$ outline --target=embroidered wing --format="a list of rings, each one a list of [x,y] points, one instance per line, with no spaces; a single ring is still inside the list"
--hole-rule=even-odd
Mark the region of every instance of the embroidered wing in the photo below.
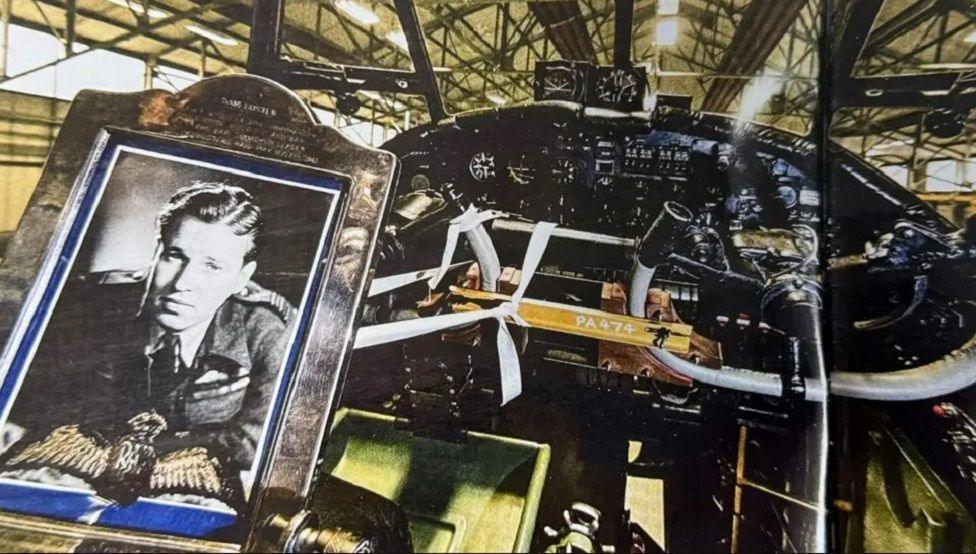
[[[220,463],[216,458],[210,456],[205,447],[194,447],[174,451],[159,458],[154,467],[150,479],[150,489],[153,494],[176,493],[191,494],[228,501],[227,493]]]
[[[4,465],[9,468],[14,469],[33,467],[49,467],[88,479],[98,478],[104,473],[108,464],[110,445],[104,438],[96,433],[88,433],[81,431],[77,425],[69,425],[56,428],[44,439],[30,444],[21,451],[7,460]]]

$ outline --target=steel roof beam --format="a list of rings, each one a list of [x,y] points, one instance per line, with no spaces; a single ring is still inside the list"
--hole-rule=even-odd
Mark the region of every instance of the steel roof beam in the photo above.
[[[511,85],[513,82],[506,72],[476,68],[477,63],[491,61],[496,53],[493,49],[486,53],[470,39],[455,28],[451,38],[457,38],[478,54],[478,58],[474,60],[466,60],[459,54],[449,47],[446,40],[439,39],[435,33],[429,30],[425,31],[426,39],[441,49],[442,55],[449,55],[460,63],[464,64],[470,72],[464,79],[463,83],[450,74],[454,71],[441,74],[441,78],[459,90],[468,98],[481,95],[468,86],[468,81],[471,75],[477,76],[485,83],[490,84],[500,90],[504,90],[504,85]],[[473,34],[481,38],[478,31],[465,20],[466,16],[481,10],[465,11],[457,11],[452,6],[443,5],[444,14],[439,16],[435,21],[458,21]],[[504,74],[507,81],[503,83],[498,82],[491,75]],[[427,24],[424,29],[437,28],[432,23]]]
[[[747,74],[756,74],[761,70],[770,55],[795,22],[807,0],[753,0],[746,9],[718,69],[718,73]],[[718,79],[711,82],[702,105],[702,111],[725,112],[738,94],[742,91],[746,83],[741,80]]]
[[[242,4],[219,7],[215,12],[238,23],[249,25],[252,30],[251,47],[260,50],[261,41],[253,39],[262,33],[282,31],[281,44],[290,43],[309,52],[316,53],[335,63],[355,65],[364,63],[364,59],[356,56],[346,51],[336,44],[312,32],[287,23],[282,14],[279,21],[266,17],[252,21],[252,9]],[[267,53],[270,58],[278,58],[282,52],[278,51],[273,54]]]
[[[558,2],[529,2],[530,9],[546,30],[546,36],[553,44],[563,59],[586,61],[593,63],[597,63],[596,53],[588,32],[584,18],[577,0]]]
[[[174,61],[161,58],[178,50],[184,50],[194,53],[191,49],[203,39],[196,37],[180,40],[170,39],[150,31],[133,38],[145,38],[166,46],[164,50],[150,54],[160,65],[195,74],[199,68]],[[123,21],[115,20],[99,13],[79,8],[77,13],[79,17],[115,27],[124,33],[131,34],[136,28],[126,25]],[[234,39],[245,42],[249,39],[243,35],[230,31],[224,27],[219,27],[212,22],[193,17],[189,17],[185,19],[212,28],[217,28]],[[225,67],[245,69],[245,61],[228,58],[216,51],[211,51],[208,56],[222,63]],[[136,58],[144,58],[146,54],[117,46],[107,47],[102,45],[101,49]],[[362,68],[361,72],[352,67],[350,73],[354,79],[365,81],[377,81],[370,68]],[[44,26],[26,20],[14,19],[15,23],[39,30],[46,31]],[[224,9],[218,8],[216,12],[229,20],[229,25],[243,23],[222,12]],[[375,113],[395,120],[395,113],[373,108]],[[65,9],[55,0],[37,0],[51,7]],[[80,40],[87,41],[82,36]]]
[[[453,70],[445,74],[442,74],[442,78],[448,79],[466,95],[473,96],[477,94],[469,88],[460,85],[459,81],[455,80],[451,74],[456,73],[468,72],[464,79],[474,76],[479,78],[485,83],[490,84],[498,89],[504,89],[504,86],[513,84],[510,75],[520,73],[513,71],[501,71],[491,70],[489,71],[484,68],[475,68],[472,64],[468,64],[468,67],[459,71]],[[434,44],[442,49],[442,51],[448,54],[461,63],[467,63],[462,57],[452,50],[442,41],[431,34],[429,39]],[[462,35],[459,35],[461,40],[467,43],[469,47],[476,51],[478,51],[472,42]],[[507,79],[507,83],[500,83],[491,76],[501,74]]]
[[[866,49],[865,44],[868,39],[873,24],[885,0],[859,0],[849,3],[845,12],[838,14],[839,21],[833,46],[834,57],[833,62],[833,83],[841,83],[850,79],[855,65],[861,55],[862,49]]]
[[[95,50],[103,50],[138,59],[144,58],[146,54],[117,46],[103,46],[99,48],[86,50],[78,53],[78,55]],[[199,68],[174,61],[158,59],[159,64],[174,69],[191,73],[196,73]],[[15,17],[10,22],[34,30],[45,32],[50,31],[47,27],[36,22]],[[168,50],[186,48],[190,45],[183,45],[169,41],[159,41],[166,45]],[[63,58],[35,70],[37,71],[57,65],[67,58]],[[241,62],[232,62],[223,58],[217,58],[224,62],[231,63],[238,67],[244,67]],[[120,29],[124,30],[131,29],[120,23],[111,23]],[[25,75],[36,71],[31,70],[20,75]],[[13,75],[7,78],[11,80],[19,76]],[[199,44],[199,38],[192,43]],[[84,38],[79,37],[84,42]]]
[[[916,28],[929,19],[944,11],[945,3],[941,0],[921,0],[909,6],[873,31],[864,45],[863,52],[864,57],[871,57],[879,53],[883,47],[905,33]],[[873,16],[864,28],[865,32],[869,31],[874,20]],[[855,6],[863,2],[854,2]]]
[[[881,134],[895,130],[918,124],[925,112],[923,111],[914,111],[909,113],[900,114],[879,120],[873,118],[862,121],[857,121],[850,125],[844,126],[835,126],[830,133],[833,136],[841,138],[854,137],[876,134]]]
[[[151,55],[158,58],[181,49],[189,49],[204,39],[198,36],[183,40],[176,40],[168,38],[151,31],[147,31],[137,38],[146,38],[163,45],[167,48]],[[114,27],[124,31],[132,31],[132,27],[119,20],[113,19],[99,12],[87,9],[75,7],[74,11],[80,18],[89,20]],[[243,67],[242,61],[229,59],[218,52],[215,52],[210,56],[228,66]],[[35,0],[36,2],[50,7],[68,10],[57,0]],[[247,42],[247,37],[224,29],[219,30],[237,41]],[[194,17],[190,17],[186,20],[205,26],[213,28],[213,23]],[[145,55],[126,49],[121,51],[127,55],[141,57]],[[193,69],[181,64],[177,69],[194,71]],[[90,40],[82,37],[75,38],[86,43]]]
[[[10,75],[0,79],[1,84],[13,79],[35,73],[57,65],[67,60],[93,50],[101,50],[110,49],[130,40],[144,35],[152,31],[181,22],[219,6],[237,2],[241,0],[210,0],[188,10],[176,13],[151,23],[141,23],[131,30],[104,42],[91,44],[88,50],[77,52],[70,52],[65,56],[59,59],[24,71],[15,75]]]
[[[629,67],[631,64],[631,54],[633,38],[634,0],[615,0],[614,25],[613,62],[615,66],[622,67]]]
[[[451,7],[452,11],[447,12],[424,24],[424,33],[428,38],[432,36],[434,32],[443,28],[450,28],[458,17],[464,18],[468,16],[490,8],[492,6],[477,4],[460,7],[437,3],[438,6]],[[375,57],[378,52],[382,51],[396,53],[396,51],[383,41],[379,40],[376,46],[365,53],[371,58]],[[395,8],[384,3],[380,5],[395,13]],[[354,22],[353,26],[365,32],[370,32]]]

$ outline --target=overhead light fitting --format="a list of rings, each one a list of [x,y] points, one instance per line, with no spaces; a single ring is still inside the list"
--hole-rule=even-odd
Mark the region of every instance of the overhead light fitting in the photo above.
[[[865,152],[865,156],[870,157],[875,157],[882,156],[886,155],[888,150],[895,147],[897,145],[888,145],[882,144],[871,148]]]
[[[658,7],[657,11],[658,15],[676,15],[679,11],[680,0],[658,0]]]
[[[405,52],[409,52],[409,48],[407,40],[404,33],[401,29],[400,31],[391,31],[386,35],[386,39],[398,47]]]
[[[880,142],[872,146],[866,153],[868,155],[877,155],[882,154],[885,150],[889,150],[895,148],[907,146],[912,146],[915,142],[912,140],[892,140],[894,141]]]
[[[234,46],[238,44],[236,40],[230,37],[194,24],[188,24],[184,27],[189,31],[193,33],[217,43],[228,46]]]
[[[131,1],[127,0],[107,0],[108,2],[131,10],[136,13],[147,16],[153,19],[158,19],[166,17],[170,15],[168,12],[152,7],[147,8],[140,2],[136,0]]]
[[[334,4],[336,8],[344,13],[351,18],[365,26],[370,26],[379,22],[379,17],[369,8],[353,0],[337,0]]]
[[[736,117],[741,121],[749,121],[754,119],[764,105],[776,94],[782,91],[784,85],[784,81],[782,77],[770,75],[759,75],[751,80],[744,88],[740,102],[739,112]]]
[[[501,106],[505,105],[508,101],[500,95],[490,93],[486,95],[487,99],[496,105]]]
[[[970,62],[936,62],[932,63],[924,63],[918,64],[918,69],[931,70],[960,71],[965,71],[976,70],[976,63]]]
[[[677,42],[678,30],[678,21],[674,18],[668,18],[658,21],[656,28],[656,42],[658,46],[672,46]]]

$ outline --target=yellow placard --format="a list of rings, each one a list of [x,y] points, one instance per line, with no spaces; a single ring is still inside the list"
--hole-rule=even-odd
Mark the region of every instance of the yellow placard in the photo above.
[[[689,352],[692,327],[685,324],[657,322],[625,315],[610,313],[595,309],[532,299],[524,299],[519,303],[518,315],[533,327],[601,340],[646,347],[655,346],[679,353]],[[510,300],[509,296],[490,292],[452,287],[451,292],[455,295],[471,300]],[[461,310],[471,309],[466,307]]]

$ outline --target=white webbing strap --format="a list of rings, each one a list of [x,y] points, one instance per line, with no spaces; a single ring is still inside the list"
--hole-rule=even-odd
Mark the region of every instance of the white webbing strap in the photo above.
[[[540,262],[556,224],[547,222],[536,223],[528,245],[522,267],[521,281],[511,299],[495,308],[400,321],[361,328],[356,335],[355,348],[362,348],[415,337],[492,318],[499,322],[497,341],[501,378],[502,405],[519,395],[522,389],[521,376],[516,346],[507,327],[506,318],[510,318],[519,326],[529,326],[517,313],[520,302]]]
[[[441,271],[441,266],[432,268],[393,275],[375,279],[372,281],[368,296],[373,297],[416,283],[423,280],[427,280]],[[472,260],[454,263],[447,268],[450,269],[472,264]]]
[[[441,261],[440,270],[428,281],[431,289],[435,288],[449,269],[456,249],[460,232],[475,235],[485,222],[506,215],[502,212],[492,210],[480,211],[471,204],[465,212],[451,220],[447,230],[446,242]],[[479,256],[479,262],[482,266],[482,275],[487,277],[487,280],[497,279],[497,275],[491,275],[491,270],[485,267],[487,264],[497,265],[498,257],[493,245],[488,238],[487,242],[478,240],[479,247],[484,242],[483,247],[489,251]],[[494,290],[495,283],[484,283],[489,286],[489,290]],[[475,242],[473,235],[471,243]]]
[[[504,315],[496,316],[499,327],[497,341],[501,378],[502,405],[520,395],[522,390],[521,372],[516,346],[507,327],[505,317],[510,317],[518,326],[529,327],[528,323],[517,314],[519,304],[540,262],[556,224],[548,222],[541,222],[536,224],[529,242],[523,264],[520,282],[510,301],[501,304],[498,308],[504,308]]]

